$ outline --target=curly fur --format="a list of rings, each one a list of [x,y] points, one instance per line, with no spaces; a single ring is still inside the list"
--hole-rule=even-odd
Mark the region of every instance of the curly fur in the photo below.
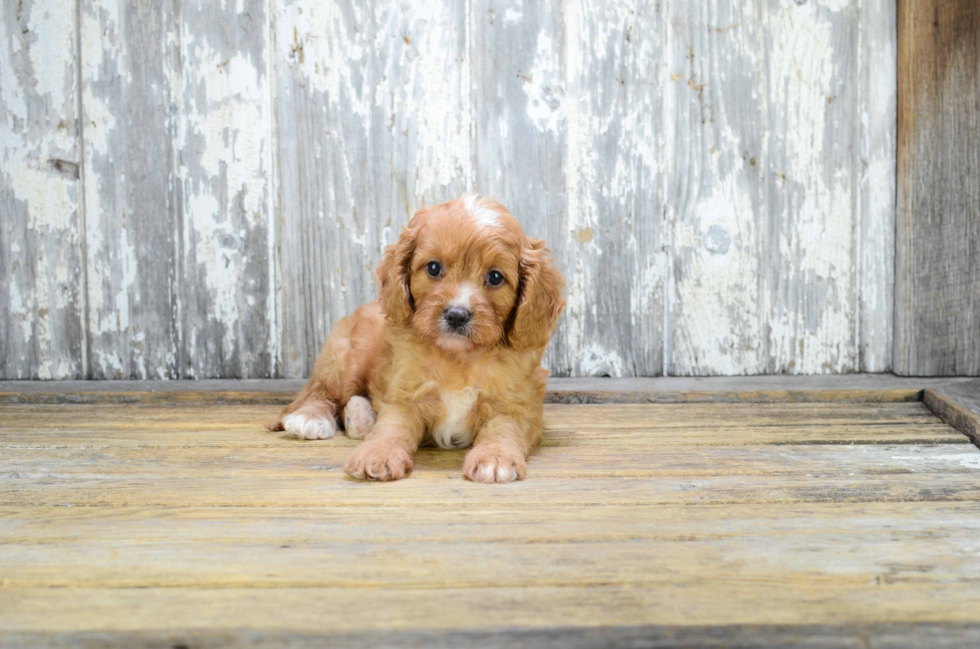
[[[364,305],[336,324],[315,364],[310,381],[270,428],[308,439],[315,436],[308,431],[334,430],[345,420],[344,409],[353,397],[367,398],[377,415],[372,428],[346,463],[345,470],[355,478],[393,481],[410,473],[415,452],[422,443],[456,448],[474,443],[463,464],[464,478],[481,482],[504,482],[525,477],[527,457],[540,442],[546,373],[539,364],[563,306],[563,281],[542,241],[527,238],[517,220],[498,202],[471,196],[419,210],[394,244],[388,247],[376,271],[380,299]],[[466,307],[473,317],[460,333],[447,326],[443,312],[451,305]],[[504,283],[494,288],[486,279],[492,269],[504,274]],[[370,422],[362,400],[357,400],[357,422]],[[426,265],[437,260],[443,269],[439,277],[430,277]],[[331,425],[316,426],[317,417]]]

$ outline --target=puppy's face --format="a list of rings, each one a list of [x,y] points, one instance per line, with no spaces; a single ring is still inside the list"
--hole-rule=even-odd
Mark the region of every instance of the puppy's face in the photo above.
[[[561,296],[562,277],[551,267],[550,258],[540,242],[528,240],[516,219],[500,203],[469,197],[421,210],[414,216],[396,244],[388,249],[377,272],[382,294],[381,301],[389,320],[413,328],[422,339],[447,351],[464,352],[501,345],[544,347],[553,328],[554,320],[564,303]],[[516,340],[528,319],[538,320],[539,334],[536,339]]]

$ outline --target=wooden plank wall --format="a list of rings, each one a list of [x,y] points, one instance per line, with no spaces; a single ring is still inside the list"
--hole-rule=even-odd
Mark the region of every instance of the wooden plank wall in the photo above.
[[[0,8],[0,275],[0,376],[48,379],[84,375],[86,364],[83,316],[86,310],[84,282],[78,280],[83,270],[83,216],[80,206],[80,143],[78,122],[77,59],[77,15],[55,0],[38,0],[30,4],[4,2]]]
[[[318,0],[79,0],[74,14],[48,0],[5,2],[0,25],[0,206],[2,214],[0,309],[3,378],[171,378],[304,376],[332,322],[375,294],[371,269],[415,209],[473,190],[499,197],[523,221],[530,235],[547,238],[569,282],[568,306],[545,364],[558,375],[620,375],[880,372],[891,369],[895,208],[896,0],[631,0],[566,2]]]
[[[899,81],[900,87],[898,180],[895,372],[908,375],[980,375],[980,4],[975,0],[899,0]]]

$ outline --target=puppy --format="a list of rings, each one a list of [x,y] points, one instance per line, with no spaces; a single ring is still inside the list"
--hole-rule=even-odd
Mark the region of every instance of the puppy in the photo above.
[[[526,477],[526,459],[540,441],[547,371],[540,367],[542,355],[565,303],[562,296],[564,282],[542,241],[527,238],[517,220],[500,204],[474,195],[417,211],[394,245],[387,247],[376,273],[381,295],[335,325],[316,362],[308,384],[270,427],[307,440],[332,438],[342,420],[348,437],[365,440],[346,461],[345,471],[356,478],[383,481],[401,479],[412,469],[414,453],[422,443],[454,449],[474,445],[464,460],[463,477],[476,482],[507,482]]]

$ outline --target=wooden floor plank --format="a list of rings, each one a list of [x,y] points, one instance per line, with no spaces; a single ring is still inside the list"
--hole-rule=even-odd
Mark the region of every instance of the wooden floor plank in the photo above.
[[[950,536],[945,542],[963,549],[950,550],[927,535],[872,539],[859,534],[829,533],[789,539],[768,538],[764,556],[748,546],[753,539],[688,542],[644,540],[589,541],[587,555],[578,544],[539,544],[523,542],[419,543],[395,546],[383,543],[327,541],[301,543],[291,540],[279,546],[257,543],[113,542],[44,547],[6,544],[0,566],[3,571],[3,588],[321,588],[382,589],[386,588],[453,589],[620,586],[627,587],[666,586],[679,583],[708,583],[856,587],[872,584],[972,584],[980,589],[980,564],[975,539],[963,533]],[[838,547],[842,545],[856,548],[835,558],[815,556],[814,547]],[[96,560],[89,568],[79,566]]]
[[[572,505],[561,510],[561,516],[544,517],[535,509],[476,506],[456,511],[443,508],[418,508],[410,518],[399,515],[404,508],[377,504],[343,507],[322,506],[273,508],[178,507],[165,509],[143,506],[110,508],[0,507],[0,530],[6,540],[48,543],[67,540],[144,538],[151,539],[181,538],[216,541],[267,538],[361,539],[400,544],[410,539],[458,541],[538,539],[542,542],[650,538],[684,541],[703,537],[754,536],[804,534],[816,531],[853,529],[870,534],[890,535],[895,530],[945,531],[965,526],[972,530],[980,525],[980,502],[951,502],[796,503],[779,506],[728,504],[691,507],[682,504],[652,507]]]
[[[855,425],[774,427],[708,428],[607,429],[566,431],[545,431],[542,447],[598,447],[602,446],[641,447],[776,445],[867,444],[961,444],[967,439],[949,426],[936,422],[866,426]],[[340,448],[347,453],[359,443],[340,434],[331,440],[303,441],[264,431],[236,429],[217,431],[184,431],[176,428],[151,434],[144,430],[100,430],[96,431],[58,430],[17,431],[0,433],[0,449],[33,448],[199,448],[260,449],[301,448],[312,457],[336,452],[329,449]]]
[[[614,439],[602,444],[548,445],[538,450],[528,462],[532,478],[591,477],[784,476],[795,475],[843,476],[889,474],[964,474],[980,477],[980,452],[960,435],[948,444],[910,444],[904,443],[758,446],[661,444],[624,446]],[[212,479],[238,479],[311,478],[344,482],[342,467],[353,445],[326,443],[294,443],[268,447],[243,449],[218,447],[156,448],[132,447],[106,448],[4,448],[0,482],[42,481],[45,485],[92,480],[111,482],[139,480],[177,481],[205,476]],[[423,449],[416,456],[415,477],[423,479],[459,479],[466,450]]]
[[[637,647],[727,649],[735,647],[822,649],[867,649],[871,647],[901,649],[977,647],[980,642],[980,623],[890,622],[886,623],[799,624],[667,625],[663,624],[599,626],[498,627],[490,629],[434,629],[331,631],[294,631],[286,629],[224,629],[218,634],[214,630],[158,629],[131,631],[92,631],[55,634],[13,632],[4,634],[5,645],[13,647],[106,647],[260,646],[321,649],[328,642],[330,649],[359,649],[375,647],[454,649],[460,647],[478,647],[486,649],[509,649],[515,646],[564,649],[592,649],[596,647],[633,649]]]
[[[932,412],[920,402],[891,404],[626,404],[602,405],[548,405],[545,409],[545,429],[550,430],[594,430],[608,428],[709,428],[779,426],[867,425],[939,422]],[[128,430],[139,433],[185,431],[257,430],[277,416],[279,408],[267,406],[131,406],[114,404],[104,405],[18,405],[1,405],[0,433],[33,430],[55,430],[67,432],[93,432],[111,430]]]
[[[927,507],[920,502],[844,508],[832,505],[786,506],[777,514],[765,506],[734,505],[709,511],[629,507],[572,509],[563,515],[561,529],[540,524],[540,512],[487,510],[462,518],[456,513],[432,511],[424,521],[399,520],[397,510],[360,509],[329,513],[328,509],[310,510],[301,518],[284,509],[263,519],[221,509],[198,510],[195,519],[158,513],[154,518],[81,513],[81,522],[62,511],[38,521],[34,509],[4,510],[4,552],[0,556],[2,588],[158,587],[219,588],[262,587],[465,588],[620,585],[632,587],[687,582],[850,585],[920,583],[980,583],[980,504],[968,503]],[[848,552],[822,552],[821,548],[848,548]],[[462,565],[480,566],[480,572],[458,569]]]
[[[977,479],[973,474],[894,474],[842,476],[797,475],[783,476],[602,477],[574,480],[569,477],[547,478],[490,488],[465,482],[459,475],[418,471],[411,478],[393,485],[367,485],[327,472],[321,477],[240,478],[228,479],[205,477],[168,480],[141,479],[110,481],[84,478],[67,482],[8,481],[0,497],[0,506],[120,507],[144,505],[162,507],[185,506],[263,507],[313,506],[325,503],[335,506],[378,504],[412,507],[468,507],[476,505],[507,507],[560,507],[583,504],[602,505],[636,504],[641,505],[725,503],[870,502],[938,501],[980,501]]]
[[[819,586],[808,584],[772,587],[768,584],[682,583],[653,587],[594,586],[588,589],[559,587],[460,589],[321,589],[315,588],[233,589],[0,589],[0,631],[128,631],[171,629],[211,631],[222,629],[287,630],[294,633],[315,632],[330,634],[363,630],[450,629],[493,630],[551,627],[596,627],[616,625],[659,625],[794,624],[838,626],[867,623],[976,622],[976,585],[952,584],[923,588],[920,584]]]

